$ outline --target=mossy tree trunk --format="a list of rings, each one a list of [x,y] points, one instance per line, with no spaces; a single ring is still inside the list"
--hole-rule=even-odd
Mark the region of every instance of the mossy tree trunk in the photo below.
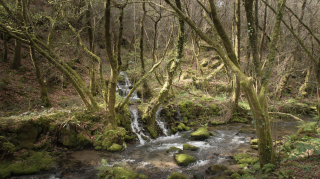
[[[34,66],[37,79],[38,82],[40,87],[40,98],[44,104],[44,106],[49,108],[52,107],[52,104],[49,98],[49,97],[47,89],[46,84],[43,79],[42,76],[42,74],[40,66],[38,64],[37,59],[35,55],[35,52],[33,47],[30,47],[30,51],[31,59],[33,63]]]
[[[148,123],[148,129],[153,138],[157,137],[157,132],[155,129],[155,124],[156,112],[165,99],[168,95],[170,91],[175,73],[182,60],[183,56],[184,43],[185,39],[185,33],[184,20],[179,15],[179,34],[176,47],[175,58],[169,61],[167,65],[167,77],[165,82],[162,88],[157,97],[153,98],[149,104],[147,106],[143,113],[142,119]],[[175,0],[176,5],[179,10],[181,11],[182,9],[182,5],[180,0]]]
[[[86,13],[87,22],[88,30],[87,29],[89,40],[89,48],[92,53],[94,53],[94,30],[91,22],[92,20],[92,2],[89,1],[87,7],[88,5],[88,9]],[[96,96],[97,92],[96,86],[97,87],[95,75],[94,66],[95,59],[92,57],[91,56],[89,63],[89,72],[90,76],[89,89],[93,96]]]
[[[19,68],[21,65],[21,57],[22,59],[21,55],[22,57],[21,50],[21,45],[22,45],[20,41],[19,40],[15,40],[14,56],[13,61],[11,63],[11,68],[14,69],[19,69]]]
[[[145,74],[146,69],[145,68],[144,49],[144,32],[145,28],[144,27],[144,23],[147,11],[146,10],[145,2],[143,2],[142,5],[143,13],[140,22],[140,53],[141,71],[141,75],[144,76]],[[146,97],[150,96],[150,90],[146,80],[144,80],[143,83],[143,96]]]
[[[275,26],[273,30],[272,41],[270,45],[270,49],[268,57],[268,62],[265,68],[264,75],[265,81],[262,80],[263,84],[261,90],[258,95],[255,91],[254,86],[254,81],[252,77],[248,77],[240,70],[240,66],[235,53],[231,42],[228,35],[225,30],[220,21],[218,14],[217,15],[215,4],[213,0],[209,0],[211,12],[210,12],[212,20],[215,26],[227,53],[225,53],[221,46],[209,37],[197,27],[191,19],[184,15],[184,13],[172,4],[170,0],[165,0],[166,3],[178,14],[180,18],[184,19],[195,32],[206,42],[213,47],[228,67],[234,73],[239,77],[240,83],[242,88],[245,93],[249,103],[252,113],[257,125],[257,130],[258,136],[261,141],[259,144],[259,155],[260,165],[262,166],[273,161],[274,155],[269,119],[268,118],[268,112],[266,111],[268,108],[266,101],[267,89],[268,80],[270,77],[271,68],[274,62],[275,50],[279,35],[280,25],[283,16],[284,0],[279,0]]]
[[[236,0],[235,3],[234,20],[235,24],[234,33],[234,47],[236,55],[238,59],[239,64],[240,62],[240,47],[241,25],[241,19],[240,0]],[[233,88],[234,86],[233,93],[233,102],[236,108],[238,105],[238,104],[240,93],[240,82],[239,78],[235,75],[234,76],[234,83]]]

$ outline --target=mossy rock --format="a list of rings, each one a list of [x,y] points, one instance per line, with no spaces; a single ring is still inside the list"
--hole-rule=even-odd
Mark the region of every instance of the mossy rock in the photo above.
[[[180,148],[174,147],[173,146],[166,150],[166,153],[173,152],[178,152],[178,153],[182,151]]]
[[[177,172],[173,172],[167,179],[190,179],[188,177],[182,174]]]
[[[183,150],[188,150],[195,151],[199,149],[200,148],[189,144],[183,144]]]
[[[237,173],[235,173],[231,175],[230,178],[231,179],[240,179],[241,177],[241,175]]]
[[[211,136],[215,136],[213,132],[209,132],[210,137]]]
[[[0,175],[2,178],[6,178],[11,176],[12,175],[25,175],[30,174],[37,173],[43,170],[47,170],[51,168],[51,167],[54,163],[54,159],[53,159],[45,152],[37,152],[32,154],[29,158],[27,158],[21,162],[5,163],[0,162]]]
[[[107,175],[110,175],[114,177],[114,179],[135,179],[139,177],[139,174],[136,173],[129,169],[128,169],[121,167],[113,167],[112,170],[105,170],[104,173],[103,173],[99,175],[99,179],[105,179]],[[113,171],[112,173],[108,173],[109,171]],[[110,178],[109,176],[108,178]]]
[[[102,146],[96,146],[94,149],[98,151],[101,150],[102,150]]]
[[[188,123],[190,124],[186,124],[189,126],[195,126],[195,123],[193,122]]]
[[[253,139],[250,141],[250,145],[258,145],[258,143],[259,139]]]
[[[225,170],[223,173],[229,176],[230,176],[235,173],[236,173],[236,171],[230,170]]]
[[[237,116],[233,116],[231,120],[231,122],[240,123],[246,123],[249,121],[245,118],[244,118]]]
[[[179,130],[175,127],[171,126],[171,129],[173,133],[179,132],[177,131]]]
[[[123,146],[115,143],[113,143],[109,148],[108,146],[107,151],[112,152],[117,152],[122,150]]]
[[[239,164],[246,164],[244,163],[248,164],[251,164],[252,165],[258,162],[259,160],[259,158],[257,157],[250,157],[246,158],[243,158],[239,160],[238,161]]]
[[[182,123],[180,123],[177,128],[179,131],[184,131],[186,128],[186,126]]]
[[[241,153],[239,154],[235,154],[235,156],[234,157],[237,162],[241,160],[242,159],[248,158],[251,157],[249,154],[245,153]]]
[[[139,177],[139,179],[147,179],[149,178],[145,175],[144,174],[140,174]]]
[[[182,166],[186,166],[191,163],[196,162],[196,159],[194,157],[184,154],[175,154],[174,159],[175,157],[175,159],[178,164],[178,165]]]
[[[216,165],[213,165],[208,168],[208,172],[209,170],[211,174],[212,172],[213,175],[224,172],[225,171],[229,169],[225,166],[223,165],[218,165],[220,164]]]
[[[223,123],[215,121],[211,121],[210,124],[213,125],[218,125],[223,124]]]
[[[240,164],[237,166],[241,169],[243,169],[249,165],[246,163],[244,164]]]
[[[250,145],[251,148],[257,150],[258,150],[258,145]]]
[[[210,179],[226,179],[230,178],[226,175],[221,175],[217,176],[214,176]]]
[[[207,129],[208,128],[202,127],[200,128],[196,131],[192,133],[191,132],[191,136],[195,138],[197,140],[204,140],[209,138],[210,136],[209,137],[209,133]]]

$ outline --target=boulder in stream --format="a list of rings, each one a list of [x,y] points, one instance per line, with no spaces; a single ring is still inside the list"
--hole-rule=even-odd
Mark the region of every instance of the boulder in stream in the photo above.
[[[197,140],[204,140],[209,138],[209,133],[207,129],[208,128],[202,127],[200,128],[196,131],[192,133],[191,132],[191,136],[195,138]]]
[[[191,163],[195,162],[197,160],[193,157],[185,154],[175,154],[174,157],[176,161],[178,164],[178,165],[182,166],[186,166]]]
[[[200,148],[189,144],[183,144],[183,150],[188,150],[195,151],[199,149]]]
[[[173,172],[167,179],[190,179],[188,177],[182,174],[177,172]]]
[[[214,175],[219,173],[223,172],[228,169],[226,166],[222,165],[217,164],[219,165],[212,165],[212,166],[207,169],[209,170],[206,170],[206,173],[210,173]]]
[[[167,153],[172,152],[179,152],[182,150],[180,148],[174,147],[173,146],[166,150]]]
[[[113,152],[117,152],[122,150],[123,146],[122,146],[118,144],[114,143],[109,147],[108,146],[107,151]]]

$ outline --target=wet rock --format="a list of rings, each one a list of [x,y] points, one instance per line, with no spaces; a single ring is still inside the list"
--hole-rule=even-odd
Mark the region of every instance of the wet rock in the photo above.
[[[210,137],[211,136],[216,136],[212,133],[214,132],[209,132]]]
[[[253,139],[250,141],[250,145],[258,145],[258,143],[259,139]]]
[[[205,178],[204,174],[200,173],[196,174],[194,174],[193,177],[193,179],[205,179]]]
[[[181,152],[181,149],[176,147],[171,147],[165,151],[168,153],[171,152],[176,152],[174,153],[179,152],[177,153]]]
[[[108,146],[107,151],[113,152],[117,152],[122,150],[123,146],[122,146],[118,144],[114,143],[109,147]]]
[[[110,171],[114,172],[111,175],[116,179],[135,179],[139,177],[139,174],[133,172],[132,170],[121,167],[113,167],[112,170],[106,170],[105,171],[105,172],[99,175],[99,179],[105,179],[107,175],[110,175],[110,173],[108,172]]]
[[[230,176],[235,173],[236,173],[236,171],[230,170],[225,170],[223,173],[229,176]]]
[[[183,150],[188,150],[195,151],[199,149],[200,148],[189,144],[183,144]]]
[[[205,171],[208,173],[215,174],[213,175],[223,172],[229,168],[225,167],[227,166],[221,165],[217,164],[219,165],[213,165],[207,169],[209,170]]]
[[[183,154],[175,154],[174,157],[176,161],[178,164],[178,165],[182,166],[186,166],[191,163],[195,162],[196,160],[195,158],[189,155]]]
[[[190,179],[188,177],[182,174],[177,172],[173,172],[167,179]]]
[[[202,127],[200,128],[196,131],[192,133],[191,132],[191,136],[195,138],[197,140],[204,140],[209,138],[209,133],[207,129],[208,128]]]
[[[235,173],[231,175],[230,178],[231,179],[240,179],[241,177],[241,175],[237,173]]]

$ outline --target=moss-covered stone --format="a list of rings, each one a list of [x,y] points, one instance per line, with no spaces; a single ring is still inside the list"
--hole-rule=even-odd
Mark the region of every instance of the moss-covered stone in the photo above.
[[[36,152],[31,155],[31,156],[20,162],[4,163],[0,163],[0,175],[2,178],[6,178],[11,176],[12,175],[21,175],[37,173],[43,170],[47,170],[51,167],[54,162],[54,160],[45,152]]]
[[[222,165],[217,164],[219,165],[213,165],[208,168],[208,169],[210,172],[211,173],[214,175],[219,173],[223,172],[228,169],[226,166]]]
[[[109,175],[114,177],[114,179],[135,179],[139,177],[139,174],[136,173],[129,169],[128,169],[121,167],[113,167],[112,169],[108,170],[108,169],[104,171],[104,172],[99,175],[99,179],[104,179]],[[109,176],[108,178],[110,178]],[[111,172],[113,173],[110,173]]]
[[[244,163],[248,164],[251,164],[252,165],[258,162],[259,160],[259,158],[257,157],[250,157],[246,158],[243,158],[239,160],[238,161],[239,164],[246,164]]]
[[[195,162],[197,160],[193,157],[185,154],[175,154],[174,159],[175,157],[175,159],[178,164],[178,165],[185,166],[186,166],[191,163]]]
[[[173,146],[171,147],[165,151],[167,152],[165,153],[174,152],[181,152],[182,150],[180,148],[174,147]]]
[[[140,174],[139,177],[139,179],[147,179],[149,178],[145,175],[144,174]]]
[[[235,173],[237,173],[235,171],[231,170],[225,170],[223,173],[229,176],[230,176]]]
[[[180,123],[177,128],[178,128],[179,131],[183,131],[187,128],[186,127],[183,123]]]
[[[244,118],[237,116],[233,116],[231,120],[231,122],[243,123],[247,123],[249,121],[245,118]]]
[[[214,132],[209,132],[210,137],[211,136],[216,136],[212,133]]]
[[[242,159],[251,157],[249,154],[245,153],[241,153],[239,154],[235,154],[235,156],[234,157],[237,162],[241,160]]]
[[[102,150],[102,146],[95,146],[95,148],[93,149],[98,150]]]
[[[195,138],[197,140],[204,140],[209,138],[209,133],[207,129],[208,128],[202,127],[200,128],[196,131],[192,133],[191,132],[191,136]]]
[[[183,144],[183,150],[188,150],[195,151],[199,149],[200,148],[189,144]]]
[[[241,169],[243,169],[249,165],[246,163],[244,164],[240,164],[237,166]]]
[[[109,148],[108,146],[107,151],[113,152],[117,152],[122,150],[123,146],[115,143],[113,143]]]
[[[182,174],[177,172],[173,172],[167,179],[190,179],[188,177]]]
[[[240,179],[241,177],[241,175],[237,173],[235,173],[231,175],[230,178],[231,179]]]
[[[257,150],[258,150],[258,145],[250,145],[251,148]]]
[[[258,145],[258,139],[253,139],[250,141],[250,145]]]
[[[188,123],[190,124],[186,124],[189,126],[195,126],[195,123],[193,122]]]
[[[215,121],[211,121],[210,124],[213,125],[218,125],[223,124],[223,123]]]
[[[157,130],[153,128],[150,126],[147,127],[147,128],[150,134],[153,138],[156,138],[157,136]]]

